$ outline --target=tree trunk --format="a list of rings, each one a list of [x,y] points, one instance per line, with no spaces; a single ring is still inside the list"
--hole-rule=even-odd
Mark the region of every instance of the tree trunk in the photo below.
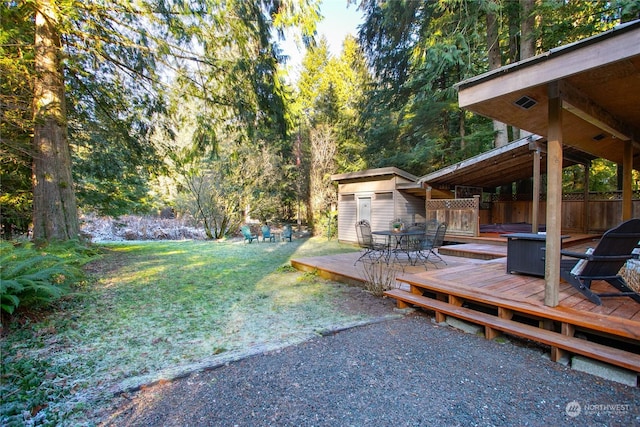
[[[34,121],[33,154],[33,239],[42,241],[75,239],[79,237],[79,228],[75,195],[71,171],[71,159],[67,136],[64,80],[61,59],[61,42],[57,27],[58,23],[58,11],[54,0],[36,0],[35,37]]]
[[[487,40],[489,63],[490,71],[498,68],[502,65],[501,54],[499,46],[498,27],[498,22],[496,14],[492,11],[488,11],[486,16],[487,28]],[[493,126],[495,135],[494,143],[495,147],[500,147],[506,145],[508,142],[508,133],[506,124],[499,121],[493,120]]]
[[[533,15],[533,11],[535,4],[535,0],[520,0],[521,10],[521,25],[520,48],[520,60],[521,60],[535,56],[535,46],[536,42],[534,33],[535,27],[535,16]]]

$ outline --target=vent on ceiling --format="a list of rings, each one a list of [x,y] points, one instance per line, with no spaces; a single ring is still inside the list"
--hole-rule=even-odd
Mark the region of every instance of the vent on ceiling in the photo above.
[[[594,136],[592,139],[596,141],[600,141],[606,138],[605,134],[601,133],[599,134]]]
[[[537,102],[537,101],[532,98],[525,95],[520,98],[514,102],[515,104],[516,105],[526,110],[530,109],[531,108],[538,103]]]

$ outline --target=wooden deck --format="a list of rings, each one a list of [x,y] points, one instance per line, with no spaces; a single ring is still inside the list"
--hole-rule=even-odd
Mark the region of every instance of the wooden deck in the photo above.
[[[448,264],[428,265],[428,271],[422,266],[407,266],[396,274],[397,288],[385,292],[386,296],[396,299],[399,307],[419,307],[434,314],[439,323],[450,316],[483,326],[486,337],[490,339],[502,333],[534,341],[549,348],[552,360],[558,361],[566,356],[580,355],[618,366],[640,375],[640,304],[627,297],[604,299],[603,305],[597,307],[567,283],[561,282],[559,305],[552,308],[544,305],[544,278],[506,273],[506,247],[487,244],[486,250],[493,254],[486,260],[472,254],[483,250],[481,243],[461,244],[453,251],[453,255],[463,255],[466,246],[471,253],[471,258],[441,254]],[[353,284],[364,282],[364,267],[362,263],[353,264],[360,253],[354,253],[292,260],[292,265],[301,270],[318,272],[322,277]],[[601,292],[612,289],[604,282],[594,282],[591,288]],[[583,240],[571,249],[579,250],[590,244]],[[497,257],[503,250],[505,255]]]
[[[446,235],[445,237],[445,241],[453,243],[468,244],[483,244],[502,245],[507,246],[507,238],[502,236],[506,233],[481,233],[478,237]],[[597,234],[589,234],[562,232],[570,237],[563,240],[563,246],[572,246],[597,239],[601,236]]]

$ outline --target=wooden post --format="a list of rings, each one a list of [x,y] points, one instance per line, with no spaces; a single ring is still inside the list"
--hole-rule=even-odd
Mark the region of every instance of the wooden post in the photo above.
[[[548,141],[547,152],[547,196],[546,229],[545,294],[545,305],[552,307],[558,306],[559,297],[561,234],[562,176],[563,146],[562,133],[562,101],[557,81],[549,84],[548,89],[548,128],[547,137]]]
[[[623,174],[622,181],[622,220],[625,221],[632,218],[632,179],[633,157],[633,149],[632,140],[622,142],[624,143],[623,161],[622,174]]]
[[[532,201],[532,233],[537,233],[539,229],[539,220],[538,222],[540,199],[540,186],[541,152],[540,148],[536,148],[536,149],[533,153],[533,185],[532,194],[533,192]]]
[[[429,221],[430,218],[429,213],[429,203],[432,198],[432,187],[428,185],[425,189],[425,222]]]
[[[583,233],[589,233],[590,215],[589,211],[590,211],[589,191],[590,183],[590,163],[584,165],[584,177],[583,184],[584,188],[583,195]]]
[[[479,214],[480,216],[480,195],[475,195],[473,196],[474,202],[473,213],[472,217],[474,222],[473,229],[474,237],[478,237],[480,234],[480,226],[479,228],[480,219]]]

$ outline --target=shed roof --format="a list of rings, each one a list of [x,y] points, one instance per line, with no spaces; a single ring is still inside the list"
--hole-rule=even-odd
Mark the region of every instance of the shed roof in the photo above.
[[[401,169],[394,167],[388,167],[331,175],[333,181],[344,183],[369,181],[392,176],[398,176],[407,180],[396,184],[396,189],[418,196],[426,196],[425,187],[430,186],[436,189],[450,189],[457,185],[465,185],[488,188],[492,188],[533,177],[533,151],[540,148],[543,160],[546,150],[546,140],[538,135],[532,135],[501,147],[480,154],[421,177],[417,177]],[[584,164],[596,158],[573,147],[565,147],[564,154],[564,165]],[[546,173],[546,161],[541,161],[541,172]],[[442,193],[442,195],[434,194],[433,197],[450,197],[450,193]]]
[[[411,182],[418,182],[418,177],[396,167],[385,167],[383,168],[367,169],[367,170],[331,175],[331,181],[346,182],[369,181],[376,178],[387,176],[396,176],[401,177]]]

